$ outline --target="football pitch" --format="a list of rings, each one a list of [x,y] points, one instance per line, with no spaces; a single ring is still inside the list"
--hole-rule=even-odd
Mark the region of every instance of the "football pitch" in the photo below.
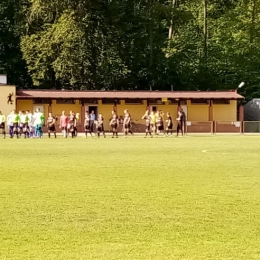
[[[20,140],[0,139],[0,259],[24,260],[95,259],[107,260],[122,259],[146,259],[161,260],[178,259],[193,260],[216,259],[241,260],[260,259],[260,136],[236,136],[196,137],[179,138],[152,138],[134,137],[113,139],[110,137],[97,139],[97,138],[58,139]]]

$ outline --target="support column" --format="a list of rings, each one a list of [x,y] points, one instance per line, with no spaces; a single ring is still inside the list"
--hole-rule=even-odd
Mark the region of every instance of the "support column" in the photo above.
[[[213,121],[213,106],[212,105],[213,101],[211,100],[210,99],[209,110],[209,121]]]
[[[84,101],[82,101],[81,112],[81,125],[80,129],[77,130],[81,130],[79,131],[84,132],[84,128],[85,114],[85,108]]]
[[[243,122],[244,120],[244,107],[241,105],[240,104],[239,111],[239,121]]]
[[[211,134],[215,133],[214,132],[214,129],[213,115],[213,104],[212,106],[213,102],[211,99],[209,102],[209,121],[212,122],[213,122],[212,124],[211,122]]]
[[[245,133],[244,132],[244,108],[241,104],[239,107],[239,119],[241,126],[241,134]]]

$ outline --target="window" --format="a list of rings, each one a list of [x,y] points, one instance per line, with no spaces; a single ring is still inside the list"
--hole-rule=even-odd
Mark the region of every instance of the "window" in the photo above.
[[[179,100],[173,99],[169,99],[169,104],[178,105],[179,101]],[[180,106],[181,105],[187,105],[187,101],[185,100],[180,100]]]
[[[142,105],[143,103],[144,102],[140,99],[125,99],[125,104],[138,104]]]
[[[33,102],[33,104],[51,104],[51,102],[52,104],[51,99],[34,99]]]
[[[102,104],[111,104],[109,105],[113,104],[112,105],[116,104],[120,104],[120,100],[116,99],[106,98],[108,99],[103,99],[102,102]]]
[[[204,105],[208,104],[208,100],[204,99],[192,99],[191,102],[191,104],[206,104]]]
[[[146,101],[149,103],[147,104],[152,105],[163,105],[166,103],[161,100],[163,99],[150,99]]]
[[[215,99],[214,101],[213,99],[213,104],[230,104],[230,100],[222,99]]]
[[[98,100],[96,99],[81,99],[80,102],[80,104],[84,105],[85,104],[98,104]]]
[[[57,99],[56,102],[56,104],[75,104],[75,100],[73,99]]]

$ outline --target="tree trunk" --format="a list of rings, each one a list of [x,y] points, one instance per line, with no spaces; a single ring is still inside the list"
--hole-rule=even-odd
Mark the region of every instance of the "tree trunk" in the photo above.
[[[169,30],[168,37],[168,39],[171,39],[173,35],[173,11],[176,4],[176,1],[178,0],[172,0],[171,13],[171,18]]]

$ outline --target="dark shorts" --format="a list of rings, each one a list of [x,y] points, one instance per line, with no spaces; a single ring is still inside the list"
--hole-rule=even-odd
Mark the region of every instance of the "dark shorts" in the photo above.
[[[14,129],[18,129],[18,123],[13,123],[13,127]]]
[[[74,125],[70,125],[68,129],[68,131],[73,132],[74,132],[74,128],[75,130]]]
[[[118,127],[118,125],[116,124],[112,124],[111,126],[113,131],[116,131]]]
[[[23,123],[20,125],[20,129],[25,130],[23,131],[27,131],[28,125],[28,123]]]
[[[173,125],[171,123],[167,128],[170,130],[174,129],[173,128]]]
[[[3,121],[0,125],[0,129],[5,129],[5,123]]]
[[[104,129],[103,125],[99,125],[97,128],[98,133],[99,132],[103,132],[104,130]]]
[[[146,131],[150,131],[151,129],[151,124],[146,124]]]
[[[67,131],[67,127],[61,127],[62,131],[65,131],[63,130]]]
[[[156,124],[158,130],[161,131],[163,130],[163,124]]]
[[[85,128],[85,132],[90,132],[90,125],[86,125]]]
[[[48,131],[53,132],[57,131],[56,130],[54,125],[50,126],[48,126]]]
[[[124,129],[128,130],[129,128],[130,130],[130,124],[125,124],[124,127]]]

